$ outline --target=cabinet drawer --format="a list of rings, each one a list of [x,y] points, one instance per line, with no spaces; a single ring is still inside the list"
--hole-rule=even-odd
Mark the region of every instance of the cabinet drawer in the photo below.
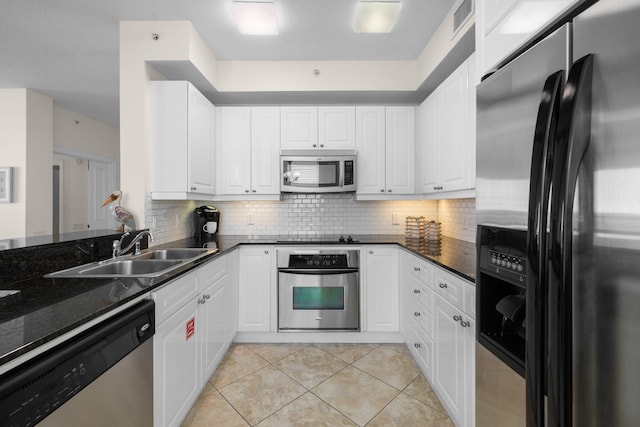
[[[411,328],[410,333],[410,338],[409,347],[425,377],[430,381],[432,380],[433,364],[433,342],[423,334],[418,326],[414,324]]]
[[[207,263],[202,266],[197,270],[200,277],[200,291],[202,291],[210,285],[214,283],[222,277],[226,275],[228,269],[227,256],[223,255],[215,258],[211,261]]]
[[[442,297],[460,310],[464,310],[463,295],[465,285],[463,281],[457,278],[451,274],[439,268],[436,268],[434,274],[434,292]]]
[[[417,257],[417,256],[412,255],[407,258],[407,266],[410,276],[414,277],[422,282],[426,285],[430,287],[432,286],[432,266],[428,262]]]
[[[433,337],[433,315],[429,312],[420,304],[414,300],[411,300],[409,307],[409,316],[414,319],[414,320],[429,337]]]
[[[412,297],[416,300],[420,302],[429,312],[433,313],[433,291],[427,287],[428,286],[411,275],[408,279],[408,287],[406,288],[406,292],[409,292]]]
[[[191,272],[172,281],[164,285],[158,290],[151,293],[153,299],[156,305],[155,308],[156,323],[160,324],[166,319],[198,295],[199,291],[198,282],[198,272]]]

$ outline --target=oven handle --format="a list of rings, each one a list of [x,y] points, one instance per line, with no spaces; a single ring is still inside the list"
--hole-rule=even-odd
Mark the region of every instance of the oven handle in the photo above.
[[[335,269],[298,269],[282,268],[278,269],[279,273],[297,274],[306,275],[329,275],[351,273],[359,273],[359,268]]]

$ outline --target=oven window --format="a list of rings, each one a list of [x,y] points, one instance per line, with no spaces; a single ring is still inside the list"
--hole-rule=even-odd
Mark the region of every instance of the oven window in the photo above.
[[[293,287],[293,310],[344,310],[344,287]]]
[[[339,185],[340,173],[339,161],[284,161],[284,175],[289,177],[287,184],[300,187],[329,187]]]

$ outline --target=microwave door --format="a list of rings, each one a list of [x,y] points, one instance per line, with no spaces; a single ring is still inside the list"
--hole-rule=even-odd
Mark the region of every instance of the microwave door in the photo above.
[[[342,187],[342,175],[339,161],[284,160],[283,163],[283,185],[286,191],[298,191],[305,192],[310,190],[314,190],[320,192],[324,189],[335,191],[335,187]]]

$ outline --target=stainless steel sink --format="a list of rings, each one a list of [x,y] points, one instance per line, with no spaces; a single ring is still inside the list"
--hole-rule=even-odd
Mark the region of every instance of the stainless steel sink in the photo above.
[[[142,254],[133,256],[124,256],[99,262],[95,262],[47,274],[45,277],[58,278],[106,278],[139,277],[153,278],[169,272],[187,263],[219,251],[215,249],[182,248],[171,249],[151,250]]]

